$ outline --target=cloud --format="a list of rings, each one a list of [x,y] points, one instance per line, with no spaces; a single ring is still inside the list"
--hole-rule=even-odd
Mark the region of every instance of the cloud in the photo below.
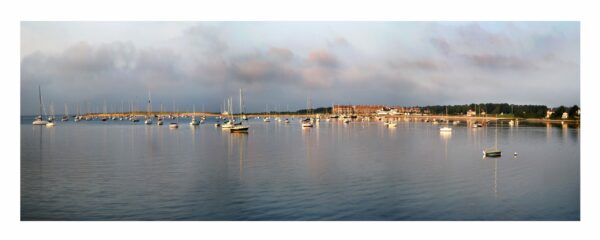
[[[322,49],[315,49],[310,52],[308,58],[309,62],[310,62],[316,65],[324,67],[331,68],[337,67],[338,63],[338,61],[334,55],[326,50]]]
[[[106,99],[114,104],[124,99],[145,98],[149,89],[154,97],[164,102],[178,101],[182,102],[203,101],[218,107],[220,101],[242,87],[248,90],[247,96],[255,96],[248,105],[256,104],[260,110],[272,99],[295,103],[302,108],[309,93],[328,104],[332,102],[349,102],[371,104],[442,104],[448,102],[460,103],[478,101],[506,100],[502,92],[515,93],[509,98],[528,103],[547,103],[539,101],[570,102],[579,101],[579,82],[579,29],[561,28],[549,22],[531,25],[519,24],[464,23],[444,25],[413,33],[409,40],[402,33],[402,29],[364,28],[351,28],[344,34],[338,33],[333,37],[327,33],[315,31],[313,37],[281,36],[277,29],[260,30],[227,23],[201,23],[186,29],[161,44],[145,46],[129,41],[88,42],[82,40],[55,51],[28,51],[21,59],[21,90],[23,111],[35,109],[35,89],[41,84],[46,97],[55,101],[74,102],[89,99],[97,102]],[[513,90],[514,86],[535,89],[535,95]],[[561,89],[561,98],[548,100],[546,96]]]
[[[430,39],[430,42],[433,46],[435,48],[444,55],[449,55],[453,52],[452,51],[450,44],[444,39],[439,37],[434,37]]]
[[[536,68],[534,61],[529,61],[525,59],[519,57],[511,56],[495,55],[485,54],[480,54],[478,55],[464,55],[462,56],[476,66],[491,69],[506,69],[519,70]]]
[[[198,24],[197,26],[191,27],[184,31],[182,38],[184,42],[190,46],[192,50],[200,51],[200,53],[205,54],[222,54],[228,50],[229,46],[227,42],[225,34],[222,29],[218,28],[214,26],[209,26],[202,24]]]
[[[276,48],[274,47],[269,49],[269,55],[273,57],[274,59],[282,61],[291,61],[294,56],[293,52],[290,50],[286,48]]]

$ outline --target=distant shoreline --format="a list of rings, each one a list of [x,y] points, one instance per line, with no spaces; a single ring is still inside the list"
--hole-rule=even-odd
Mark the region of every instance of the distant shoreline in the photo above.
[[[368,117],[392,119],[403,119],[436,120],[442,120],[477,121],[494,121],[492,120],[509,121],[511,120],[516,121],[546,123],[580,123],[580,119],[557,119],[535,118],[524,118],[493,116],[476,116],[454,115],[387,115],[365,114],[355,114],[352,116],[361,117]],[[176,116],[189,117],[193,116],[198,117],[204,116],[209,117],[231,117],[231,115],[207,112],[148,112],[129,112],[125,113],[119,112],[117,113],[91,113],[80,115],[83,117],[89,117],[93,118],[102,117],[126,117],[133,116],[137,117],[158,116]],[[335,115],[333,114],[311,114],[289,113],[279,113],[275,114],[263,113],[248,113],[246,114],[234,114],[233,117],[239,117],[243,115],[249,118],[262,117],[314,117],[318,115],[325,118]],[[59,114],[57,117],[63,116]],[[26,117],[30,115],[22,115]]]

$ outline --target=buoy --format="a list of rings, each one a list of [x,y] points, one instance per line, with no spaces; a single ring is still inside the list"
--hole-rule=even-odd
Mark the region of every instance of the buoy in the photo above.
[[[519,154],[516,152],[515,151],[514,156],[517,156]]]

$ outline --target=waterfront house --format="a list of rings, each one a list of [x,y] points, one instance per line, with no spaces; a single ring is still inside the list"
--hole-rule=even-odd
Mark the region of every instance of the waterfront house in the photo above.
[[[467,112],[466,116],[469,117],[477,115],[476,114],[476,112],[470,109],[467,111]]]

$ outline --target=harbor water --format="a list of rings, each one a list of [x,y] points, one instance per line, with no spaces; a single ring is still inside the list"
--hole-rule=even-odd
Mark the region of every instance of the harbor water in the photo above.
[[[397,128],[388,128],[378,121],[344,123],[340,120],[322,121],[313,128],[302,128],[298,118],[287,124],[273,120],[268,124],[259,119],[251,119],[249,133],[230,133],[214,126],[214,118],[198,126],[189,126],[189,119],[179,119],[179,129],[169,129],[167,121],[161,126],[125,121],[101,121],[57,122],[56,127],[32,126],[33,117],[21,117],[21,220],[580,220],[580,129],[561,125],[523,125],[512,127],[507,124],[472,129],[465,124],[451,125],[452,133],[440,133],[439,128],[446,125],[421,122],[398,122]],[[497,144],[503,155],[498,158],[483,158],[482,150]]]

